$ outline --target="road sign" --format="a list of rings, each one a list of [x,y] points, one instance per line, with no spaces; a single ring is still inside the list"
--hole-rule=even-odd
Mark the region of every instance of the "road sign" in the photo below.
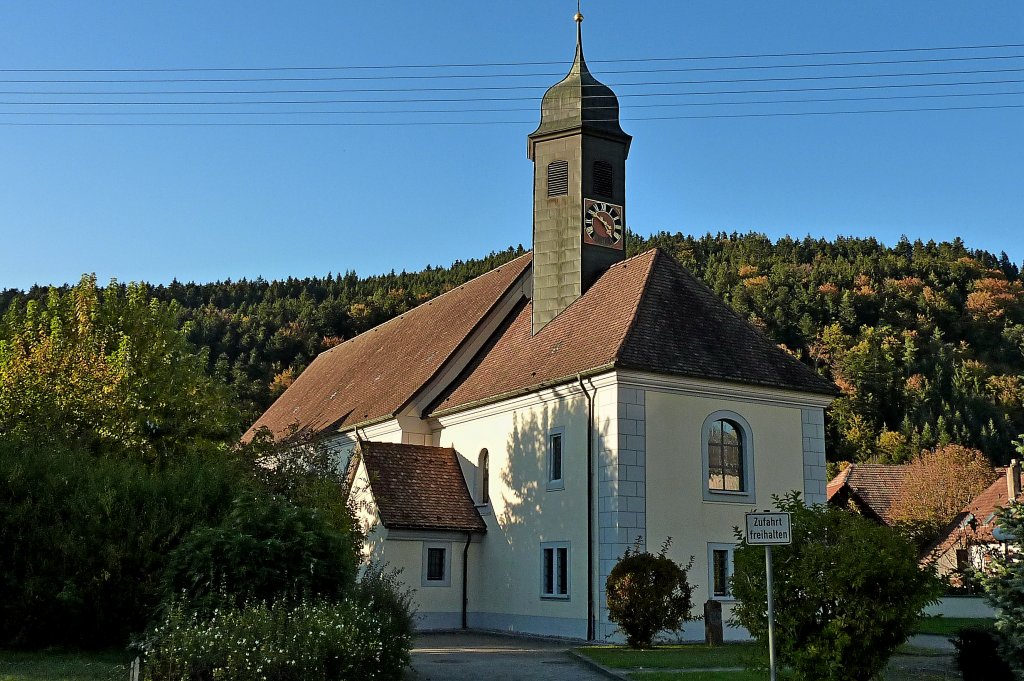
[[[751,545],[784,545],[792,543],[791,514],[787,512],[755,512],[746,514],[746,542]]]
[[[772,546],[792,544],[791,514],[787,512],[754,512],[745,514],[746,534],[746,542],[750,545],[765,545],[768,629],[770,676],[771,681],[776,681],[773,586],[772,561]]]

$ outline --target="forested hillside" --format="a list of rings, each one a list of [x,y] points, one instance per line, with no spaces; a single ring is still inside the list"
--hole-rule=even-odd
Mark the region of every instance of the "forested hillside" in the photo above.
[[[1019,268],[1006,257],[967,249],[958,239],[952,243],[901,242],[890,248],[872,239],[784,239],[774,242],[759,234],[687,236],[663,233],[630,240],[631,253],[658,246],[671,253],[778,343],[837,382],[844,395],[829,410],[830,459],[903,461],[924,447],[951,442],[979,447],[997,464],[1009,459],[1012,441],[1024,430],[1024,294]],[[172,304],[190,340],[208,352],[209,371],[234,386],[241,410],[249,422],[287,387],[316,354],[523,253],[522,247],[441,268],[365,277],[353,273],[269,282],[260,279],[151,287],[150,295]],[[13,318],[23,310],[25,299],[44,299],[47,289],[0,292],[0,307]]]

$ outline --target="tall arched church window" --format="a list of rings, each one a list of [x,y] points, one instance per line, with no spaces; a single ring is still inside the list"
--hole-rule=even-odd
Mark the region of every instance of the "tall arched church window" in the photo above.
[[[754,501],[754,475],[753,436],[749,425],[743,417],[733,411],[714,412],[706,418],[702,430],[702,453],[704,476],[704,500],[748,503]]]
[[[481,450],[478,459],[478,471],[479,479],[478,500],[480,504],[489,504],[489,451],[485,448]]]
[[[727,419],[719,419],[712,423],[707,447],[709,463],[708,482],[709,489],[721,491],[744,491],[743,450],[744,445],[742,431],[736,423]]]
[[[606,161],[600,160],[594,162],[593,167],[593,191],[596,196],[613,199],[614,185],[614,175],[612,165]]]
[[[567,195],[568,191],[568,162],[565,160],[556,160],[548,164],[547,171],[547,193],[548,197]]]

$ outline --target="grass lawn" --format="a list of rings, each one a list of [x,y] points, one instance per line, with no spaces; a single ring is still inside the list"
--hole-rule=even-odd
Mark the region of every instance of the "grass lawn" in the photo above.
[[[579,652],[609,667],[624,670],[634,681],[768,681],[768,671],[707,671],[689,672],[667,671],[682,669],[705,669],[721,667],[743,667],[760,656],[756,645],[739,643],[713,647],[700,644],[665,646],[645,651],[637,651],[626,648],[609,646],[579,648]],[[908,648],[906,653],[895,655],[882,677],[885,681],[943,681],[960,678],[952,668],[952,663],[948,653],[923,649],[916,656],[917,651]],[[786,679],[788,674],[780,671],[779,678]]]
[[[759,651],[756,646],[744,643],[734,643],[714,647],[701,644],[691,644],[660,646],[651,650],[636,650],[612,646],[597,646],[580,648],[579,652],[608,667],[620,669],[698,669],[728,667],[743,667],[758,655]],[[644,673],[643,679],[657,678]],[[693,676],[687,678],[699,678]]]
[[[129,654],[123,651],[85,652],[45,651],[27,652],[0,650],[0,681],[125,681],[128,676]]]
[[[938,616],[940,617],[926,617],[921,619],[914,633],[925,634],[934,634],[948,636],[953,636],[962,628],[966,626],[979,625],[992,625],[995,620],[990,618],[962,618]]]

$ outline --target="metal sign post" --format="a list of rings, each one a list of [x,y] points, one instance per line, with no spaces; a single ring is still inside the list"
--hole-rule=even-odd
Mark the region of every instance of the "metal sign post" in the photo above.
[[[765,512],[761,513],[747,513],[745,517],[746,523],[746,541],[748,545],[765,545],[767,605],[770,675],[771,681],[776,681],[773,586],[772,559],[772,545],[789,545],[792,541],[791,514],[787,512],[774,513]]]

